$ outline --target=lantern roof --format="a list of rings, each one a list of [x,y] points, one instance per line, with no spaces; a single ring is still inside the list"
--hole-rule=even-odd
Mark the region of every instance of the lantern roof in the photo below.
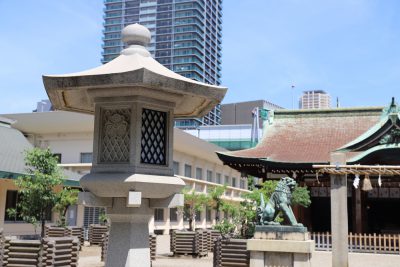
[[[228,88],[203,83],[184,77],[168,69],[152,58],[150,53],[145,46],[149,44],[151,39],[150,31],[144,26],[137,24],[131,24],[124,28],[121,33],[123,42],[127,44],[118,57],[106,64],[84,71],[60,75],[44,75],[43,80],[47,93],[55,109],[94,114],[94,104],[92,91],[97,90],[95,97],[99,96],[98,92],[102,90],[100,95],[104,97],[119,97],[140,96],[175,103],[174,117],[200,117],[205,115],[216,105],[221,102]]]

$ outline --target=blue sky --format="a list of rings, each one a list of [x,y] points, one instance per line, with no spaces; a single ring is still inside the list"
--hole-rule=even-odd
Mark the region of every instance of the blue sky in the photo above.
[[[335,100],[338,96],[342,106],[369,106],[388,105],[392,96],[400,99],[400,12],[400,1],[344,0],[309,1],[305,0],[224,0],[223,9],[223,60],[222,83],[230,89],[224,99],[225,103],[248,100],[265,99],[288,108],[292,106],[292,85],[296,85],[294,93],[296,100],[304,90],[320,89],[328,91]],[[103,0],[46,0],[24,1],[0,0],[0,48],[2,61],[0,67],[0,113],[29,112],[35,108],[38,100],[47,98],[41,79],[42,74],[58,74],[79,71],[99,65],[101,56],[102,18]]]

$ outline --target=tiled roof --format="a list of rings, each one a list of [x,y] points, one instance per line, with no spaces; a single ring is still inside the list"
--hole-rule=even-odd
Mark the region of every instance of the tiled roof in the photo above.
[[[254,158],[265,159],[270,162],[293,163],[320,163],[329,162],[330,153],[343,146],[364,133],[370,128],[379,122],[382,112],[382,108],[343,108],[341,109],[317,110],[296,110],[292,111],[284,110],[275,111],[275,115],[272,123],[265,128],[265,133],[262,140],[255,148],[227,153],[223,153],[228,157],[237,158]]]

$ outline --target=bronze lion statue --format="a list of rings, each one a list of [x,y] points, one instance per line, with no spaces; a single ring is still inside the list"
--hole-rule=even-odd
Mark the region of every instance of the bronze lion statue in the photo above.
[[[257,209],[257,217],[259,225],[278,225],[280,224],[274,221],[281,211],[285,219],[290,225],[295,226],[304,226],[300,223],[298,223],[292,211],[291,206],[292,193],[296,186],[296,181],[289,177],[282,177],[278,183],[275,189],[268,202],[265,205],[263,194],[261,194],[261,201],[260,205]]]

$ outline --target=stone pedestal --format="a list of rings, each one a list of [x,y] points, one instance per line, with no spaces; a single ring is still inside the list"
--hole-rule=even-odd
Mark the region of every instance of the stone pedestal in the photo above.
[[[149,206],[149,200],[143,199],[141,207],[135,208],[126,208],[126,198],[114,198],[113,208],[107,208],[107,213],[111,222],[107,259],[106,266],[137,266],[150,267],[149,231],[148,226],[150,220],[154,212]]]
[[[250,251],[250,267],[272,267],[276,266],[285,267],[311,267],[311,257],[315,247],[314,241],[310,239],[306,227],[278,226],[257,226],[255,234],[253,239],[248,240],[246,249]]]
[[[107,198],[100,198],[89,192],[80,192],[78,201],[81,205],[106,208],[106,211],[111,223],[110,227],[109,242],[107,252],[107,261],[105,266],[109,267],[123,266],[127,267],[132,266],[150,267],[149,228],[149,223],[153,216],[155,208],[170,208],[184,205],[183,194],[175,194],[167,198],[161,199],[143,199],[138,192],[131,192],[127,198],[123,197]]]

